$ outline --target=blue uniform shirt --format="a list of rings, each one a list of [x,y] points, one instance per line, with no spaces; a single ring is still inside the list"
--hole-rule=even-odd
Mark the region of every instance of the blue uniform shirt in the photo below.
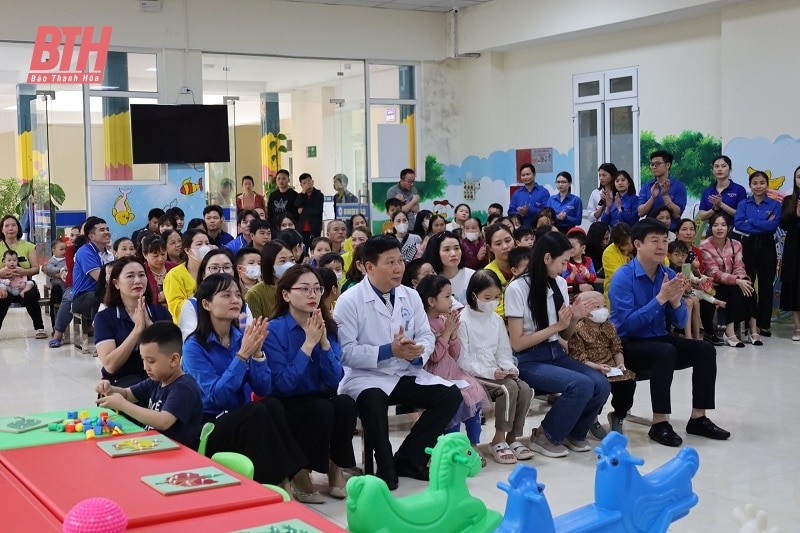
[[[608,294],[611,312],[611,320],[617,329],[620,338],[646,338],[667,336],[666,324],[667,318],[675,326],[682,330],[688,321],[688,312],[684,302],[675,310],[668,301],[661,305],[655,299],[661,288],[665,272],[670,280],[676,276],[675,272],[662,264],[658,265],[654,278],[651,280],[639,261],[635,259],[619,268],[612,277]]]
[[[248,385],[256,395],[263,397],[271,394],[271,371],[267,362],[250,360],[245,362],[236,355],[241,346],[243,335],[241,330],[231,326],[230,347],[227,348],[221,344],[216,334],[209,334],[205,348],[200,344],[195,334],[190,335],[184,343],[182,361],[183,370],[194,378],[203,393],[203,412],[216,415],[224,411],[236,409],[249,401],[245,386]]]
[[[224,245],[227,248],[231,250],[234,255],[242,248],[246,246],[252,246],[252,241],[249,242],[245,240],[244,236],[240,234],[236,238]]]
[[[547,206],[552,208],[558,216],[562,211],[566,213],[566,218],[563,220],[556,219],[556,224],[560,230],[565,231],[580,224],[582,219],[582,202],[580,198],[574,194],[568,193],[562,202],[560,193],[556,193],[549,198]]]
[[[738,204],[734,220],[734,227],[737,231],[748,234],[774,234],[779,225],[781,216],[781,204],[775,200],[767,196],[757,205],[752,195]]]
[[[75,259],[73,271],[73,300],[82,293],[93,292],[97,285],[97,281],[88,273],[94,270],[100,269],[104,264],[113,260],[113,255],[106,251],[102,253],[99,250],[90,240],[78,249],[75,255]]]
[[[682,182],[670,175],[668,177],[670,185],[668,193],[674,203],[680,207],[681,215],[686,208],[687,201],[687,192],[685,186]],[[651,193],[651,189],[656,181],[655,179],[643,185],[639,193],[639,206],[643,205],[650,199]],[[658,209],[664,205],[663,197],[660,193],[654,200],[651,210],[644,216],[651,216]],[[673,219],[670,229],[676,231],[680,216],[671,218]]]
[[[632,226],[639,220],[638,209],[640,202],[639,197],[635,194],[626,194],[621,197],[622,212],[618,209],[615,202],[611,201],[611,207],[608,213],[604,210],[600,218],[601,221],[612,227],[620,222],[624,222]]]
[[[269,321],[269,332],[265,344],[265,348],[272,375],[273,395],[277,397],[290,397],[311,394],[330,389],[336,389],[344,374],[341,359],[341,348],[335,335],[329,333],[327,337],[330,344],[330,350],[323,350],[318,343],[312,351],[310,357],[300,350],[306,337],[303,327],[297,323],[290,312]]]
[[[548,205],[550,194],[544,187],[535,183],[533,188],[530,192],[524,185],[515,191],[510,200],[508,212],[509,215],[518,214],[518,208],[527,205],[529,209],[526,215],[522,217],[522,222],[524,226],[531,227],[540,210]]]
[[[746,190],[743,186],[738,184],[731,180],[728,185],[720,194],[722,203],[723,203],[734,209],[738,208],[739,203],[746,199],[748,195]],[[705,211],[713,209],[713,205],[709,199],[710,196],[717,194],[716,183],[712,183],[702,192],[701,201],[699,205],[699,210]]]

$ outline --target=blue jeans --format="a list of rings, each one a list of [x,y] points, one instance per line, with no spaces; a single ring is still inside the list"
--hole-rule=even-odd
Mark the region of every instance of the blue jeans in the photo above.
[[[67,287],[64,292],[60,306],[56,317],[54,330],[64,333],[72,320],[72,287]]]
[[[519,360],[520,377],[533,388],[551,393],[561,393],[541,423],[544,433],[553,442],[560,443],[568,436],[573,440],[583,440],[601,408],[605,403],[610,393],[610,384],[608,378],[601,373],[570,357],[556,341],[542,343],[522,352],[514,352]]]

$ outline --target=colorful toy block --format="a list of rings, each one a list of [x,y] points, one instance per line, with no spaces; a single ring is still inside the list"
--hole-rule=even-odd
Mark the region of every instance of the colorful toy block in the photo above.
[[[95,433],[93,429],[88,429],[85,433],[86,439],[93,439],[96,437]]]

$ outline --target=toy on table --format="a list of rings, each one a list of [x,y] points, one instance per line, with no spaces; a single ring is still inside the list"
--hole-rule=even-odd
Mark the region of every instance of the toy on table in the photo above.
[[[144,476],[141,478],[144,483],[165,495],[169,495],[240,484],[240,480],[214,467],[200,467],[183,471]]]
[[[60,422],[53,422],[46,425],[50,431],[84,433],[87,439],[92,439],[104,435],[121,435],[125,432],[122,429],[122,424],[110,419],[109,413],[105,411],[101,411],[99,415],[94,417],[89,417],[89,412],[84,410],[80,412],[70,410],[67,414],[67,418]]]
[[[50,423],[50,420],[44,420],[36,418],[20,416],[15,416],[11,417],[0,419],[0,432],[15,433],[21,433],[45,427]]]
[[[553,519],[544,494],[544,485],[537,483],[535,468],[519,464],[509,478],[509,484],[499,483],[498,487],[508,493],[505,517],[496,532],[503,533],[553,533],[557,532],[584,533],[594,532],[647,533],[666,532],[671,523],[685,516],[699,499],[692,489],[692,479],[699,467],[699,456],[693,448],[685,447],[671,460],[643,477],[636,468],[645,462],[630,455],[626,449],[627,437],[612,431],[595,450],[598,456],[595,484],[595,503],[579,508]]]
[[[430,486],[421,493],[400,498],[394,498],[383,480],[374,476],[362,476],[350,478],[346,487],[348,495],[347,505],[348,530],[353,533],[428,532],[446,533],[451,532],[489,532],[494,530],[503,518],[498,512],[488,510],[482,501],[470,495],[466,482],[466,477],[474,477],[481,469],[481,458],[473,449],[467,437],[460,432],[439,436],[436,447],[425,450],[432,455],[430,469]]]
[[[91,498],[82,501],[75,505],[66,515],[62,529],[63,533],[122,533],[127,530],[128,521],[124,512],[118,504],[106,498]]]
[[[155,436],[135,436],[128,438],[105,440],[97,442],[98,446],[111,457],[121,457],[179,449],[180,445],[161,435]]]

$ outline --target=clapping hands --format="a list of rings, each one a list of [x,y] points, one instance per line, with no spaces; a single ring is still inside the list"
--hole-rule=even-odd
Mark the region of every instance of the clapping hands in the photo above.
[[[401,325],[397,334],[395,334],[391,344],[391,348],[393,356],[402,359],[410,361],[415,359],[423,354],[424,348],[422,345],[418,344],[412,339],[405,336],[403,327]]]

